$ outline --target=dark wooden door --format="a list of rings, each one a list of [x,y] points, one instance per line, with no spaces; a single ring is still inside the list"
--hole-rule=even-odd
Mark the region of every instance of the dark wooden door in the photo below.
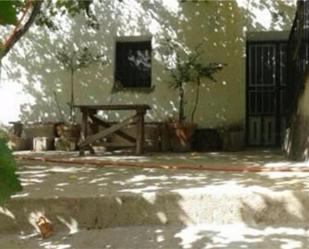
[[[282,143],[285,126],[286,114],[286,106],[285,108],[286,99],[286,42],[277,42],[248,42],[247,45],[247,144],[251,146],[277,146]]]

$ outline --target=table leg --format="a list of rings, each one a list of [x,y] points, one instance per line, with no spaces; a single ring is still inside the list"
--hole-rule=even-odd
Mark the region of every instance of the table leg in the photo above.
[[[91,155],[95,155],[95,152],[93,147],[89,145],[89,151]]]
[[[136,154],[139,155],[143,154],[144,150],[144,114],[146,113],[142,112],[138,112],[137,114],[138,118],[136,125]]]
[[[82,111],[82,115],[81,132],[81,142],[85,140],[88,135],[88,112],[86,111]],[[79,150],[79,154],[80,156],[84,156],[85,154],[85,148],[84,146],[80,146]]]

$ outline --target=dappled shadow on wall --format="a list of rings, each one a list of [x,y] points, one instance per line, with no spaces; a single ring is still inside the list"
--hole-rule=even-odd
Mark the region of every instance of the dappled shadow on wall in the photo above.
[[[21,84],[25,102],[21,106],[21,119],[29,121],[52,120],[60,120],[67,117],[69,110],[68,103],[70,99],[70,73],[62,68],[56,58],[56,52],[61,48],[67,50],[88,47],[93,51],[97,51],[107,56],[110,63],[106,66],[92,65],[77,72],[75,76],[75,100],[77,104],[144,103],[150,104],[153,108],[149,115],[152,120],[163,120],[171,116],[176,116],[178,105],[177,93],[173,89],[166,90],[170,79],[169,72],[164,70],[164,62],[160,58],[160,42],[168,37],[177,43],[187,52],[200,42],[205,42],[205,60],[217,60],[215,54],[211,55],[206,51],[224,51],[225,56],[219,60],[229,65],[218,78],[218,84],[211,84],[207,81],[202,83],[201,95],[208,101],[202,104],[207,107],[207,113],[204,112],[205,108],[198,108],[199,121],[205,121],[212,117],[221,122],[225,123],[235,108],[230,107],[214,98],[207,97],[218,94],[223,99],[233,92],[233,84],[239,84],[239,80],[233,78],[234,67],[243,67],[242,62],[233,63],[236,58],[243,58],[244,53],[245,31],[253,29],[263,30],[272,29],[282,29],[286,22],[291,22],[283,12],[290,11],[293,7],[283,1],[272,1],[262,0],[245,5],[241,0],[235,2],[203,1],[199,3],[187,1],[180,2],[175,0],[168,3],[164,1],[116,1],[103,2],[96,10],[101,10],[105,14],[96,13],[101,28],[97,31],[86,26],[83,18],[77,17],[75,21],[64,17],[58,21],[59,30],[54,32],[42,27],[33,27],[12,51],[4,64],[5,81],[13,81]],[[153,51],[153,66],[152,83],[156,90],[150,94],[131,92],[112,93],[114,82],[114,36],[143,36],[152,35]],[[192,100],[194,96],[194,87],[188,87],[186,95],[186,113],[190,112],[192,108]],[[268,16],[269,25],[264,24],[261,12]],[[217,10],[211,14],[206,14],[208,9]],[[195,38],[197,33],[202,35],[197,39]],[[243,103],[238,103],[236,107],[243,106]]]

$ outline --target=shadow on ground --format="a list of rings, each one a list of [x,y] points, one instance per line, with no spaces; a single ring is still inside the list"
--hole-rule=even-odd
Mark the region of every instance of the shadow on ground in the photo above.
[[[308,244],[307,224],[309,224],[309,216],[306,211],[309,207],[308,183],[309,173],[241,173],[176,170],[164,170],[108,167],[98,168],[88,165],[67,165],[21,161],[19,171],[24,188],[23,192],[19,193],[0,210],[0,230],[7,234],[0,237],[0,248],[11,248],[4,245],[12,245],[19,249],[18,243],[22,243],[25,248],[160,248],[306,248]],[[250,163],[256,161],[262,164],[275,163],[282,159],[280,154],[267,153],[259,157],[249,153],[238,156],[231,154],[212,154],[207,154],[210,162],[218,156],[222,161],[231,162],[231,167],[237,163]],[[50,240],[42,240],[35,236],[34,227],[29,225],[32,216],[44,214],[53,222],[56,233]],[[154,160],[172,160],[175,155],[165,156]],[[191,154],[192,158],[203,156],[200,154]],[[19,238],[11,233],[17,233],[24,236]],[[191,160],[189,155],[186,160]],[[141,160],[149,160],[142,157]]]

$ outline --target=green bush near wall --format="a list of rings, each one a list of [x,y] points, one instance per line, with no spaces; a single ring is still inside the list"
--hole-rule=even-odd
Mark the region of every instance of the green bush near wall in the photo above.
[[[6,143],[5,139],[1,138],[0,139],[0,204],[4,202],[6,199],[10,198],[11,195],[17,192],[22,190],[22,187],[18,178],[16,174],[16,163],[12,154],[12,153],[7,146]]]
[[[0,128],[0,139],[5,139],[3,140],[8,141],[8,135],[7,131],[3,130],[5,129]]]

